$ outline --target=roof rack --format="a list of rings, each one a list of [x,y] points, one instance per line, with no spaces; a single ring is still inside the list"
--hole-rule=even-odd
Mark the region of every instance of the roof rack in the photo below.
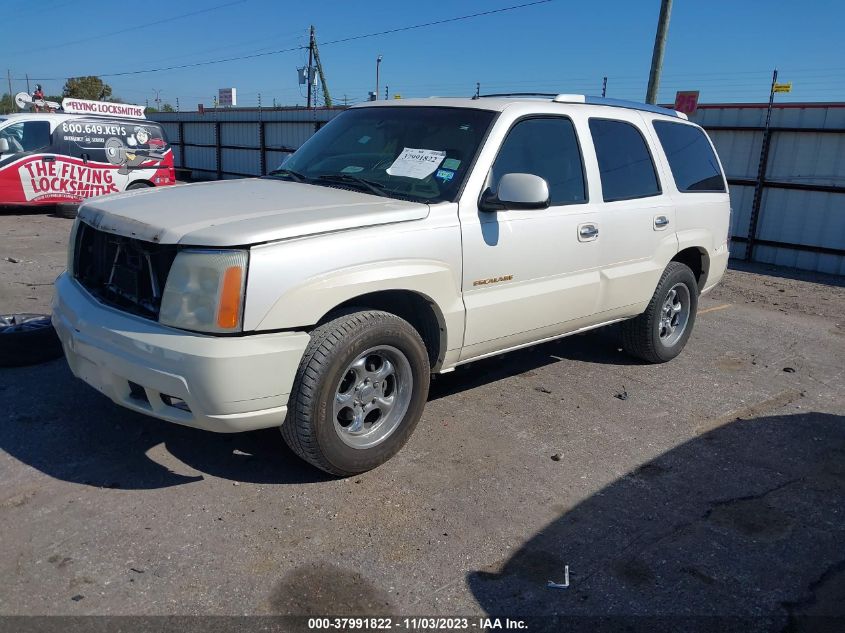
[[[684,119],[688,119],[686,114],[667,108],[655,105],[626,100],[602,97],[574,94],[528,93],[501,93],[480,95],[473,98],[503,97],[551,98],[552,102],[563,103],[581,103],[589,105],[600,105],[625,108],[656,113]]]

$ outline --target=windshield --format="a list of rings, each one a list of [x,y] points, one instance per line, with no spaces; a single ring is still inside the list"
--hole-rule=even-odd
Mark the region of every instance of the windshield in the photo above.
[[[492,111],[463,108],[400,106],[396,107],[370,107],[347,110],[331,121],[284,162],[271,176],[322,185],[350,188],[384,196],[426,202],[454,201],[483,139],[495,115]]]

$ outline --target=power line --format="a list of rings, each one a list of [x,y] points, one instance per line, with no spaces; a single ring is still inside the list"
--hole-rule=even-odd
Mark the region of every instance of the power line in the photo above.
[[[324,42],[323,46],[384,35],[432,26],[515,10],[552,2],[554,0],[535,0],[535,1],[467,15],[414,25],[365,34]],[[177,65],[139,70],[108,73],[88,73],[101,77],[116,77],[183,69],[249,59],[279,54],[299,50],[308,47],[298,46],[287,48],[264,52]],[[64,81],[68,77],[36,77],[40,81]],[[247,0],[238,0],[242,2]]]
[[[63,47],[100,39],[126,33],[132,31],[158,25],[176,20],[194,16],[228,7],[246,2],[248,0],[237,0],[232,2],[203,9],[135,26],[130,27],[116,31],[96,35],[58,44],[38,47],[39,51],[50,50]]]
[[[323,46],[390,34],[454,22],[465,20],[477,17],[485,16],[548,3],[554,0],[537,0],[535,1],[472,14],[404,27],[397,28],[366,34],[343,38],[322,43]]]

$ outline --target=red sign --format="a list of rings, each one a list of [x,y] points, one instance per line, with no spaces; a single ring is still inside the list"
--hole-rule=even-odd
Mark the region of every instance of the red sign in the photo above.
[[[699,91],[677,91],[674,107],[676,111],[681,112],[689,116],[695,113],[699,97]]]

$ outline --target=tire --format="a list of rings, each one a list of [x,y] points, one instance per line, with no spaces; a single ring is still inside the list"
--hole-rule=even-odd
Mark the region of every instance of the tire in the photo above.
[[[61,344],[48,316],[40,314],[15,314],[13,315],[0,315],[0,366],[7,367],[23,366],[35,364],[61,357],[63,353]]]
[[[632,319],[622,323],[622,346],[629,354],[651,363],[662,363],[673,359],[683,350],[691,334],[695,322],[699,291],[696,279],[690,268],[680,262],[669,262],[644,313]]]
[[[314,330],[299,367],[289,400],[287,417],[281,428],[282,436],[288,445],[298,456],[320,469],[333,475],[350,476],[370,470],[385,462],[398,452],[407,441],[419,421],[427,399],[430,379],[430,368],[427,350],[418,332],[406,321],[390,313],[379,311],[359,311],[337,317]]]
[[[77,216],[80,203],[57,203],[55,209],[55,215],[64,218],[75,219]]]
[[[145,182],[133,182],[126,187],[126,191],[140,189],[151,188],[149,187],[153,186]]]

